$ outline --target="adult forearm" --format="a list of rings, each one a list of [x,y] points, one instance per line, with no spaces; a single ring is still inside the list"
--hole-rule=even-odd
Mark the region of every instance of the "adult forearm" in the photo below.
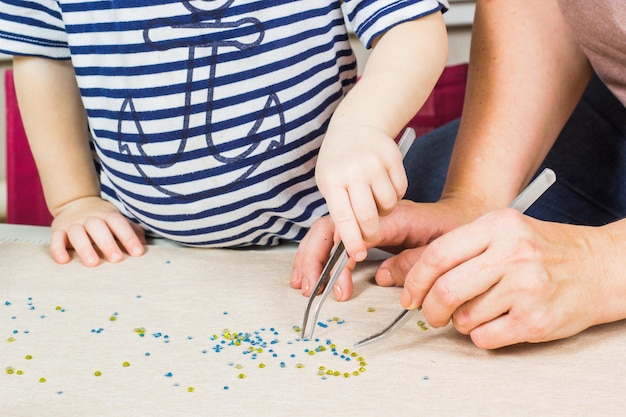
[[[89,135],[86,114],[82,104],[71,61],[58,61],[34,57],[14,57],[14,64],[16,90],[22,117],[31,148],[38,168],[49,209],[55,216],[64,204],[85,196],[99,196],[99,185],[89,147]]]
[[[483,211],[506,206],[531,178],[552,145],[579,100],[591,74],[590,66],[569,32],[555,0],[520,0],[500,1],[478,0],[472,40],[469,77],[462,120],[443,196],[462,194],[474,199]]]
[[[437,12],[422,18],[393,27],[375,42],[373,51],[369,57],[361,78],[357,84],[342,102],[335,112],[331,124],[342,123],[361,123],[381,128],[390,136],[395,136],[421,107],[427,99],[444,67],[447,59],[447,37],[445,27],[441,13]]]

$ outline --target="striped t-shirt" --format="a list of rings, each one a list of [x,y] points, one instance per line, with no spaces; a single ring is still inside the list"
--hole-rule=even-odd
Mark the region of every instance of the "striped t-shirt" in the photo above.
[[[315,159],[331,114],[356,80],[356,62],[350,46],[340,0],[134,0],[130,1],[76,0],[2,0],[0,7],[0,51],[14,55],[25,55],[72,60],[99,162],[102,195],[149,232],[188,245],[223,247],[276,244],[283,240],[300,240],[314,220],[328,212],[314,180]],[[345,0],[345,13],[359,38],[369,47],[375,37],[397,24],[446,8],[446,0]]]

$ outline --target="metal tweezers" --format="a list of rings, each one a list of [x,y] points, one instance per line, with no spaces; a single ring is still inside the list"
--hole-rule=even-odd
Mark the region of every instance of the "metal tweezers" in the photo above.
[[[324,290],[315,308],[314,320],[308,338],[310,339],[313,334],[313,328],[317,322],[319,311],[329,292],[328,288],[332,286],[347,263],[348,258],[342,243],[340,242],[332,251],[331,257],[325,267],[314,291],[310,298],[305,314],[302,330],[302,337],[305,337],[305,328],[312,304],[316,295],[325,284],[322,281],[326,280],[328,286]],[[556,175],[551,169],[546,168],[517,196],[509,206],[523,213],[556,181]],[[407,322],[412,319],[417,312],[421,310],[421,306],[412,310],[405,310],[394,319],[391,324],[379,332],[372,335],[355,343],[354,347],[360,347],[369,344],[387,337],[393,334]],[[332,275],[324,275],[329,273],[333,271]]]
[[[339,241],[332,250],[329,258],[308,301],[301,329],[301,337],[311,339],[318,319],[321,307],[331,291],[336,281],[348,262],[349,257],[342,241]],[[416,137],[415,131],[411,128],[407,128],[398,142],[398,146],[403,157],[405,156]],[[307,326],[310,323],[309,335],[306,334]],[[313,308],[313,320],[309,320]],[[314,308],[313,305],[317,297],[317,301]]]

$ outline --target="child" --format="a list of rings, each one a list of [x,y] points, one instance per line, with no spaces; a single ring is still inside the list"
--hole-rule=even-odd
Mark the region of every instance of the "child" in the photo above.
[[[447,50],[445,26],[441,14],[447,7],[446,0],[378,1],[345,1],[345,12],[366,47],[375,47],[360,82],[356,85],[356,62],[350,47],[340,1],[269,1],[237,0],[100,2],[53,0],[2,2],[0,51],[14,55],[15,82],[24,123],[53,218],[50,248],[54,259],[60,263],[69,262],[71,247],[88,267],[99,264],[101,255],[112,263],[123,259],[122,248],[132,256],[143,254],[144,231],[187,245],[209,247],[238,247],[300,240],[314,220],[330,211],[351,255],[357,260],[364,258],[364,240],[377,233],[377,218],[391,209],[406,189],[406,177],[393,139],[424,102],[445,65]],[[91,157],[90,140],[97,155],[96,170]],[[322,139],[325,146],[317,159]]]

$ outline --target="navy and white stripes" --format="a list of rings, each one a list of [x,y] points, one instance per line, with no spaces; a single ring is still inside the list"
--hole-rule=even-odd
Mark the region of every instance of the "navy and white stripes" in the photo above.
[[[120,1],[48,0],[31,1],[3,0],[0,4],[0,51],[11,54],[42,56],[55,59],[72,59],[100,163],[103,196],[151,232],[185,244],[220,247],[275,244],[282,240],[300,240],[313,221],[328,211],[314,183],[314,169],[318,149],[331,114],[356,79],[356,68],[339,1],[278,0],[274,1],[243,0],[191,1],[151,0]],[[356,31],[368,45],[374,37],[396,24],[444,8],[437,0],[393,1],[348,1],[344,3]]]

